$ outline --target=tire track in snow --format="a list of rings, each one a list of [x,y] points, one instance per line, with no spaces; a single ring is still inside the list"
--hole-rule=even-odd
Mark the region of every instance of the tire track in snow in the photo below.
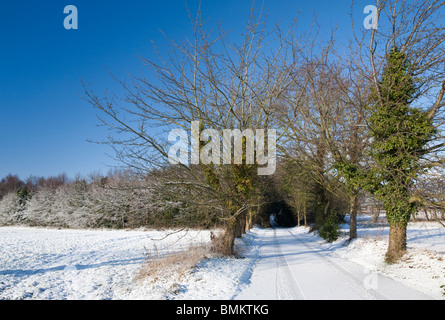
[[[346,281],[361,298],[368,300],[387,300],[389,299],[385,296],[372,289],[366,289],[363,284],[363,281],[359,279],[352,273],[345,268],[335,262],[324,255],[320,254],[317,249],[311,246],[294,234],[289,230],[287,231],[302,244],[316,255],[320,259],[326,263],[330,268]]]
[[[297,282],[294,277],[287,261],[280,247],[277,237],[276,233],[276,229],[273,229],[273,236],[274,246],[276,257],[277,268],[276,283],[276,291],[279,299],[288,300],[304,300],[305,298]]]

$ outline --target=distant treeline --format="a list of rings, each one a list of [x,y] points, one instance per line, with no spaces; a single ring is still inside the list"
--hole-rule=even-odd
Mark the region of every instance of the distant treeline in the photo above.
[[[10,174],[0,181],[0,225],[12,225],[45,226],[65,228],[134,228],[146,226],[153,227],[174,227],[178,226],[197,227],[212,227],[217,225],[219,221],[216,214],[210,210],[201,210],[192,204],[172,199],[168,196],[176,190],[159,190],[155,175],[137,175],[128,171],[111,172],[107,175],[93,174],[86,178],[78,176],[73,179],[69,179],[66,174],[49,177],[31,177],[23,181],[16,175]]]

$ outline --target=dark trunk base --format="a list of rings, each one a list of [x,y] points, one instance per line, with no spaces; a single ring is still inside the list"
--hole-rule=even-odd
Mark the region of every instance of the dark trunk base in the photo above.
[[[389,244],[388,249],[386,253],[385,260],[388,263],[394,263],[398,261],[406,252],[406,225],[404,224],[399,225],[397,224],[390,225]]]

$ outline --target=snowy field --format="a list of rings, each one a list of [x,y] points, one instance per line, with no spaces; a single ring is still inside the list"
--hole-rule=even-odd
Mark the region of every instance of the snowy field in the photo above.
[[[157,285],[146,285],[134,279],[141,267],[148,259],[184,250],[190,245],[209,242],[209,231],[184,231],[171,234],[171,231],[120,231],[98,230],[65,230],[11,227],[0,228],[0,299],[149,299],[165,299],[168,294],[162,286],[162,281]]]
[[[435,223],[418,222],[410,223],[408,233],[409,251],[400,263],[388,266],[383,260],[387,244],[388,227],[383,223],[372,223],[369,217],[363,216],[359,222],[359,238],[345,247],[346,236],[333,243],[327,243],[304,228],[281,229],[275,230],[256,227],[235,244],[239,258],[207,258],[190,268],[179,273],[167,268],[153,276],[138,277],[149,261],[178,252],[184,252],[190,245],[201,246],[210,244],[210,231],[159,231],[149,230],[123,231],[95,230],[63,230],[17,227],[0,227],[0,299],[183,299],[212,299],[216,300],[243,299],[325,299],[342,282],[355,282],[350,295],[343,298],[408,298],[412,296],[376,294],[372,295],[361,287],[374,286],[372,275],[379,275],[381,287],[386,279],[392,279],[398,284],[414,289],[428,299],[444,299],[445,271],[445,228]],[[350,277],[335,271],[332,277],[321,283],[320,291],[315,290],[315,278],[299,279],[298,270],[305,255],[324,261],[338,261],[325,267],[330,270],[340,267],[349,268],[353,265],[358,271]],[[301,293],[282,283],[294,283]],[[255,290],[256,285],[267,285],[266,290]],[[304,288],[305,280],[312,289],[308,291]],[[299,243],[303,245],[300,252]]]

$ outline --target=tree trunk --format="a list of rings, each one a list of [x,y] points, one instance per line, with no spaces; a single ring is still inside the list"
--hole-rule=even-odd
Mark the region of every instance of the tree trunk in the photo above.
[[[407,225],[403,223],[390,223],[389,245],[386,254],[385,258],[386,262],[390,263],[394,263],[404,255],[406,251],[406,231]]]
[[[299,209],[297,209],[297,226],[300,227],[301,215],[301,210]]]
[[[250,230],[251,228],[251,218],[252,214],[251,210],[253,210],[249,208],[246,215],[245,220],[245,228],[246,232]]]
[[[226,226],[223,238],[223,248],[221,249],[221,253],[225,256],[232,256],[234,253],[233,246],[234,248],[235,233],[237,225],[236,219],[232,219],[234,220],[228,222],[227,226]]]
[[[252,208],[249,208],[247,213],[246,216],[246,232],[252,228],[253,224],[253,220],[254,212]]]
[[[234,237],[236,238],[240,238],[242,237],[243,229],[243,214],[240,214],[239,216],[235,218],[236,220],[234,233]]]
[[[426,206],[424,208],[424,213],[427,221],[429,221],[429,219],[428,212]]]
[[[303,213],[304,219],[304,226],[306,227],[308,226],[307,221],[307,202],[305,199],[305,204]]]
[[[245,234],[247,230],[246,231],[247,225],[246,220],[247,214],[247,210],[245,210],[241,215],[239,219],[240,221],[241,231],[241,235]]]
[[[355,195],[350,196],[350,230],[349,241],[350,241],[357,238],[357,221],[358,201],[358,197],[355,193]]]
[[[326,221],[329,215],[330,204],[330,200],[327,200],[327,201],[324,208],[323,215],[323,221]]]

